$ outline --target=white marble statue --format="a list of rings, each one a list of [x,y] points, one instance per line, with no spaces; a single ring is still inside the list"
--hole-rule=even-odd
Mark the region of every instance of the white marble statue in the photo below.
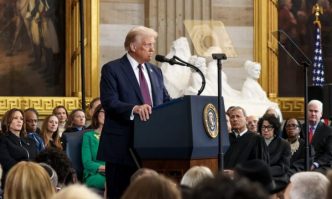
[[[228,83],[226,74],[222,70],[222,94],[224,98],[225,108],[226,109],[231,106],[240,106],[244,108],[248,115],[253,115],[259,117],[263,115],[268,108],[272,108],[277,110],[280,114],[280,110],[277,104],[268,99],[265,92],[257,81],[260,76],[261,69],[261,65],[258,63],[250,61],[246,61],[244,67],[248,75],[240,91],[233,88]],[[221,53],[222,51],[220,47],[214,46],[210,47],[204,55],[205,57],[199,57],[195,55],[192,56],[187,38],[181,37],[173,42],[170,52],[166,57],[171,58],[175,55],[187,62],[188,62],[198,67],[202,72],[206,80],[205,88],[201,94],[201,95],[212,96],[218,96],[218,79],[217,60],[212,60],[211,53]],[[201,76],[196,72],[192,70],[188,67],[176,65],[171,65],[167,63],[163,63],[161,67],[164,77],[165,85],[171,97],[176,98],[186,95],[197,95],[198,91],[201,87],[202,81]]]
[[[190,78],[192,72],[189,67],[178,65],[171,65],[167,63],[162,63],[160,67],[163,73],[164,77],[164,83],[171,97],[174,98],[180,97],[184,95],[184,91],[188,86]],[[170,51],[166,56],[167,58],[171,58],[175,55],[181,59],[187,62],[188,62],[190,57],[191,57],[191,53],[189,45],[189,43],[186,37],[181,37],[173,42]]]
[[[266,93],[258,82],[257,80],[259,79],[261,71],[261,64],[256,62],[253,62],[249,60],[247,60],[244,65],[244,69],[245,69],[247,73],[247,77],[242,87],[242,97],[245,99],[252,100],[256,101],[256,100],[264,102],[270,102],[270,101],[267,97]]]

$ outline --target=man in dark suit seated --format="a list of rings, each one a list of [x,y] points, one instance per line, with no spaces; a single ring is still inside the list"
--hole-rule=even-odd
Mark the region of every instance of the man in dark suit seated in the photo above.
[[[246,114],[245,110],[241,107],[233,107],[229,113],[230,117],[230,121],[232,128],[232,133],[229,134],[230,146],[225,155],[225,169],[234,169],[236,165],[241,164],[249,160],[258,159],[262,160],[269,164],[269,152],[266,144],[263,138],[255,133],[248,131],[246,124]],[[232,171],[226,170],[227,173]]]
[[[148,63],[151,59],[155,51],[154,46],[157,33],[152,29],[141,26],[131,29],[126,37],[124,45],[127,52],[122,58],[114,60],[104,65],[101,72],[100,93],[101,103],[105,111],[105,121],[100,140],[97,158],[106,162],[106,172],[107,198],[120,198],[122,194],[129,184],[131,175],[137,170],[131,151],[133,143],[133,121],[134,117],[138,117],[143,121],[147,121],[152,113],[152,107],[163,103],[170,100],[170,98],[163,82],[163,78],[161,70],[154,65]]]
[[[322,102],[315,100],[311,100],[308,104],[307,109],[308,113],[307,117],[308,123],[308,130],[309,142],[314,149],[315,153],[314,160],[311,170],[317,171],[322,173],[326,173],[327,169],[331,168],[332,154],[332,128],[326,125],[321,121],[323,106]]]

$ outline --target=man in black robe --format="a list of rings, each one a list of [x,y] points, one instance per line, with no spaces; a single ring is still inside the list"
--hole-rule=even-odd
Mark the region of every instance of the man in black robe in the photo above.
[[[263,138],[263,137],[252,132],[248,131],[246,124],[246,114],[245,110],[241,107],[234,107],[230,112],[230,121],[232,128],[232,133],[229,134],[230,146],[225,155],[224,161],[224,165],[226,169],[233,169],[237,165],[245,162],[249,160],[260,159],[264,161],[269,165],[269,154],[268,149]]]

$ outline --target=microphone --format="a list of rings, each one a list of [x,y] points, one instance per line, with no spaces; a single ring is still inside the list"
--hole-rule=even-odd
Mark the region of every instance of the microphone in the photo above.
[[[160,62],[164,62],[168,63],[172,65],[174,65],[174,64],[186,66],[185,64],[180,62],[176,61],[174,56],[170,59],[169,59],[162,55],[156,55],[155,58],[156,61]]]

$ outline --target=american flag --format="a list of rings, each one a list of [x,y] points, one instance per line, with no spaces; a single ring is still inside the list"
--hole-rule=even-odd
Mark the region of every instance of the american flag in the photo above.
[[[316,86],[323,86],[324,82],[325,82],[324,75],[323,54],[322,56],[321,34],[321,32],[319,24],[315,23],[315,32],[314,55],[313,74],[313,85]]]

